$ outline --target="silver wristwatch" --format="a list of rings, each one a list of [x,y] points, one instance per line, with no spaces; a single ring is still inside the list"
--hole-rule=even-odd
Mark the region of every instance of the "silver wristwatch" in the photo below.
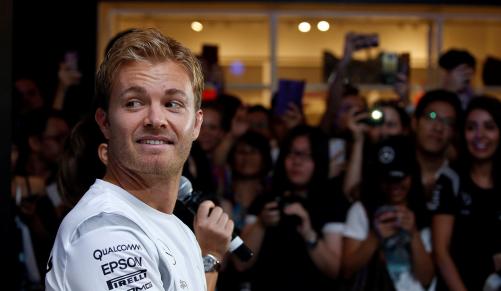
[[[220,268],[221,264],[219,260],[214,256],[210,254],[208,254],[204,256],[203,257],[204,271],[207,272],[218,272]]]

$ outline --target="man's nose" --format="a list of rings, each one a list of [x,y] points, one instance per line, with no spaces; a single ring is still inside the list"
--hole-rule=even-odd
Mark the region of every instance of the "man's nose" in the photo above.
[[[161,105],[159,105],[152,104],[149,108],[146,116],[144,120],[144,127],[161,128],[165,128],[167,124],[167,121]]]

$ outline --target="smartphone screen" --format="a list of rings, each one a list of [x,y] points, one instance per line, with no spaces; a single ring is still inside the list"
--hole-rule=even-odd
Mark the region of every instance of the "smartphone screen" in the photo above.
[[[283,115],[287,110],[290,103],[295,103],[302,111],[302,100],[304,92],[305,86],[305,81],[301,80],[279,80],[279,87],[277,96],[277,100],[275,101],[274,112],[277,115]]]
[[[64,57],[64,61],[69,68],[73,70],[78,70],[78,53],[75,51],[69,51],[65,53]]]
[[[385,52],[381,54],[381,64],[382,82],[385,84],[392,84],[396,81],[397,77],[396,77],[398,69],[398,65],[399,57],[397,53],[396,53]]]

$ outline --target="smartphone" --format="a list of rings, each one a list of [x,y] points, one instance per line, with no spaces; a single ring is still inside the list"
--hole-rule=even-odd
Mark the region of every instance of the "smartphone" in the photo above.
[[[290,103],[295,103],[302,111],[302,100],[305,88],[305,80],[287,80],[283,79],[279,81],[279,86],[274,108],[274,114],[280,116],[284,114],[288,109]]]
[[[380,57],[381,67],[381,71],[382,83],[385,84],[390,84],[388,85],[394,84],[397,79],[398,68],[399,60],[399,56],[397,53],[391,52],[383,52]]]
[[[74,51],[67,51],[64,56],[64,61],[67,66],[72,70],[78,71],[78,52]]]
[[[358,50],[367,48],[378,47],[379,45],[379,38],[378,34],[372,33],[374,34],[358,34],[354,36],[353,41],[354,46],[355,50]]]
[[[386,213],[396,213],[396,209],[394,206],[390,205],[383,205],[376,210],[374,215],[376,219],[382,215]],[[394,217],[388,218],[384,220],[380,221],[384,223],[390,222],[394,222],[398,220],[396,216]]]
[[[346,158],[346,142],[344,139],[336,138],[331,138],[329,141],[329,157],[331,160],[335,158],[336,164],[341,164],[345,162]]]

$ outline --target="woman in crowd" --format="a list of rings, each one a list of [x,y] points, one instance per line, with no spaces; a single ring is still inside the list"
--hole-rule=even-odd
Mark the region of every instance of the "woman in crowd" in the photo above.
[[[415,192],[415,188],[412,179],[412,173],[417,166],[409,150],[410,144],[408,138],[401,136],[389,137],[377,146],[376,155],[366,157],[370,159],[374,158],[373,174],[377,177],[371,187],[362,192],[361,200],[354,203],[348,212],[345,225],[343,247],[343,272],[346,278],[354,280],[353,290],[423,290],[431,283],[433,276],[433,266],[430,251],[431,240],[429,231],[423,219],[425,204],[422,196]]]
[[[272,166],[269,141],[263,136],[253,131],[249,131],[237,139],[229,154],[228,161],[231,172],[231,184],[228,188],[232,190],[225,194],[225,199],[232,206],[227,213],[231,213],[235,226],[240,229],[244,224],[244,220],[248,209],[255,198],[264,193],[267,188],[267,178]]]
[[[248,246],[255,251],[255,256],[248,264],[240,263],[236,266],[241,270],[250,270],[252,275],[251,284],[252,290],[331,290],[335,288],[333,278],[336,278],[339,271],[341,254],[341,233],[344,214],[336,209],[336,202],[333,198],[335,193],[329,193],[326,187],[328,172],[328,141],[319,129],[302,125],[293,129],[284,140],[277,163],[273,179],[273,195],[264,195],[253,204],[250,215],[242,232],[242,237]]]
[[[433,239],[433,247],[435,251],[435,258],[440,276],[437,286],[437,290],[482,290],[487,277],[495,271],[493,256],[500,250],[499,234],[501,230],[501,200],[499,179],[500,175],[501,158],[500,151],[501,103],[496,99],[488,97],[477,97],[471,101],[467,109],[465,122],[462,136],[463,152],[458,171],[461,180],[457,189],[450,183],[445,183],[446,179],[439,178],[433,194],[434,201],[438,202],[432,221]]]

